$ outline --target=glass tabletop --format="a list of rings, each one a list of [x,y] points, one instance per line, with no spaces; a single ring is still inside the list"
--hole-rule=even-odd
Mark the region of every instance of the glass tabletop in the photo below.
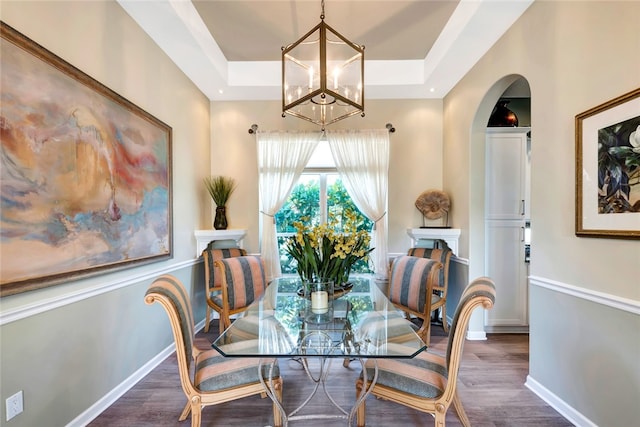
[[[261,357],[280,357],[303,356],[370,358],[411,358],[427,348],[416,333],[413,324],[404,318],[404,314],[396,309],[377,286],[372,276],[352,277],[350,290],[332,301],[331,308],[326,314],[313,313],[311,301],[298,294],[301,283],[299,278],[277,278],[268,286],[262,298],[255,302],[221,335],[211,345],[224,356]]]

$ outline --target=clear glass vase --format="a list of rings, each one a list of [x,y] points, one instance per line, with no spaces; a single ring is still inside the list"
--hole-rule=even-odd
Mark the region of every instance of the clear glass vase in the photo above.
[[[304,286],[306,307],[305,314],[305,321],[313,323],[325,323],[331,321],[333,317],[334,284],[333,281],[305,281]]]

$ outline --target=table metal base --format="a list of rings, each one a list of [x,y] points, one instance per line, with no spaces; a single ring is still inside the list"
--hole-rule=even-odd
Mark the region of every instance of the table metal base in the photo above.
[[[362,389],[352,408],[348,411],[338,404],[326,388],[326,381],[331,363],[332,358],[324,357],[313,357],[320,359],[320,368],[316,377],[309,366],[309,358],[301,356],[300,361],[308,377],[314,384],[314,388],[307,398],[294,410],[287,414],[282,404],[277,398],[273,392],[273,371],[275,364],[271,363],[271,367],[269,371],[269,377],[265,380],[261,374],[260,378],[266,393],[273,401],[279,409],[282,415],[283,427],[287,427],[290,421],[299,421],[317,419],[343,419],[347,420],[346,426],[352,426],[358,408],[370,393],[377,380],[378,374],[377,360],[373,359],[374,365],[374,374],[369,386]],[[335,414],[319,413],[313,414],[298,414],[311,400],[314,396],[321,385],[323,392],[339,413]],[[363,384],[367,384],[367,372],[364,368],[364,359],[360,358],[355,358],[363,366],[362,373],[364,380]],[[259,365],[259,372],[263,372],[263,365],[272,359],[261,359]]]

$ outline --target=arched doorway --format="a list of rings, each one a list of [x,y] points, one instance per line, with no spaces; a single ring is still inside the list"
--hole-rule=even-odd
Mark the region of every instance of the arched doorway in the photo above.
[[[487,173],[486,156],[486,134],[488,121],[497,101],[504,97],[527,98],[527,105],[530,105],[530,92],[528,83],[523,76],[514,74],[505,76],[496,82],[487,92],[480,103],[473,121],[469,148],[470,152],[470,169],[469,173],[470,183],[470,205],[477,209],[470,209],[469,226],[469,259],[474,261],[469,263],[469,277],[476,277],[487,275],[487,265],[489,260],[487,252],[486,203],[487,192],[485,185]],[[476,311],[472,317],[469,328],[469,337],[478,339],[482,339],[486,336],[485,315],[482,311]],[[521,115],[519,125],[530,124],[530,110]]]

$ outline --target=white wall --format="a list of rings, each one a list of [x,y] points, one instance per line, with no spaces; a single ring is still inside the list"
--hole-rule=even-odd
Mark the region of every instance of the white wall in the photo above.
[[[464,224],[461,253],[469,257],[469,277],[473,278],[484,272],[482,219],[484,194],[483,181],[484,128],[494,103],[513,78],[522,75],[531,87],[532,167],[532,197],[531,212],[532,234],[530,320],[530,382],[580,425],[630,425],[640,417],[640,365],[627,361],[640,359],[639,315],[640,311],[640,243],[636,240],[577,238],[574,233],[575,191],[575,149],[574,120],[576,114],[640,87],[640,35],[636,22],[640,13],[640,2],[589,1],[585,2],[538,2],[531,6],[522,17],[464,78],[444,100],[444,186],[458,199],[466,200],[465,210],[455,209],[454,222]],[[594,357],[596,342],[601,354]]]
[[[167,317],[159,307],[145,306],[143,299],[147,284],[160,273],[173,272],[183,280],[197,302],[204,301],[200,268],[194,268],[195,241],[193,231],[209,213],[206,199],[200,190],[202,178],[209,174],[209,102],[114,1],[79,2],[75,1],[3,1],[0,10],[2,20],[172,127],[173,131],[173,259],[161,262],[3,298],[0,302],[0,378],[1,424],[6,420],[4,399],[21,389],[24,393],[24,412],[8,422],[7,426],[64,426],[118,386],[173,342]],[[196,303],[197,319],[204,316],[203,304]]]

